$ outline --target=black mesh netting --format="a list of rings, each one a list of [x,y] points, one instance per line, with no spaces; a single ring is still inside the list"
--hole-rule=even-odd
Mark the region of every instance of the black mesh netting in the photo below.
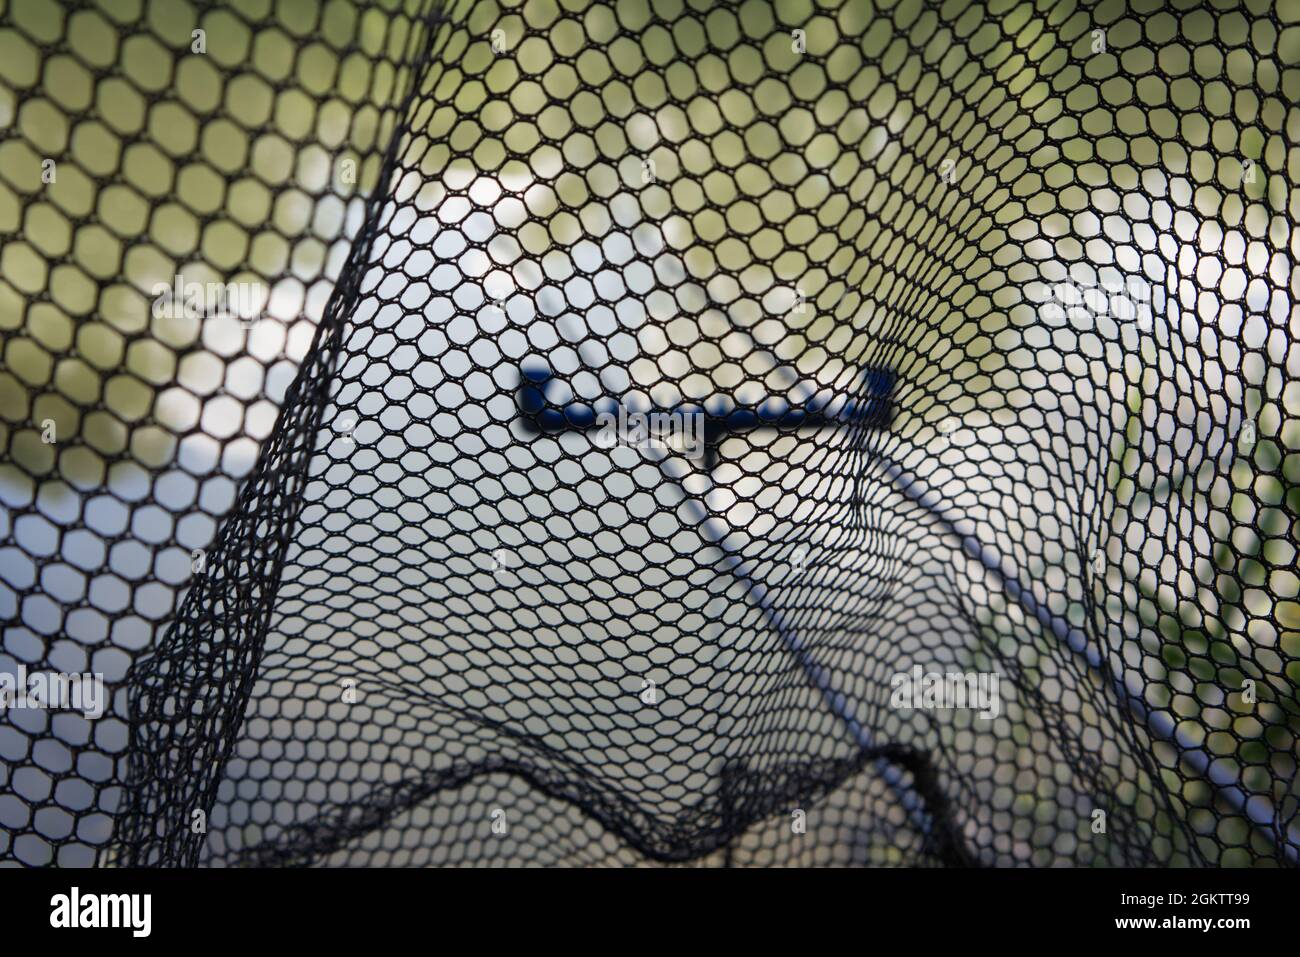
[[[1286,3],[746,2],[655,0],[376,3],[0,0],[0,673],[100,673],[110,696],[104,715],[11,705],[0,716],[0,862],[90,864],[1296,864],[1300,851],[1296,774],[1300,671],[1300,385],[1296,210],[1300,205],[1300,9]],[[158,307],[173,279],[253,292],[256,309]],[[679,430],[648,444],[597,426],[641,411]],[[970,700],[899,694],[969,674]]]

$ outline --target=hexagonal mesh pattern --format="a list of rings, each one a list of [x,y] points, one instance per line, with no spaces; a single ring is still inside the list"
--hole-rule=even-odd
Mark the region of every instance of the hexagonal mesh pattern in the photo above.
[[[102,673],[105,715],[12,706],[0,714],[0,858],[24,863],[233,864],[1296,864],[1298,857],[1300,407],[1296,248],[1300,32],[1279,4],[1189,4],[624,2],[228,4],[158,2],[83,8],[0,0],[0,440],[2,672]],[[218,285],[224,306],[171,309],[191,282]]]

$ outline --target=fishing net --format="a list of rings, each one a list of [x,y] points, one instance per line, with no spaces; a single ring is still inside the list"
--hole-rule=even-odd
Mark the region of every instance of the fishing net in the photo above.
[[[323,3],[0,0],[0,672],[101,675],[105,713],[9,704],[0,716],[0,861],[33,865],[429,865],[506,864],[1287,865],[1300,853],[1296,775],[1300,669],[1297,243],[1300,25],[1284,3],[726,3],[667,0]]]

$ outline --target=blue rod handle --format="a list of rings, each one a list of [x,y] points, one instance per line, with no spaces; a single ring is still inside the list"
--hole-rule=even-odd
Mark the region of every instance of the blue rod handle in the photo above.
[[[608,395],[590,399],[567,399],[574,393],[541,362],[521,366],[521,383],[515,396],[521,417],[540,432],[558,432],[596,428],[600,415],[617,415],[622,405],[631,413],[704,414],[707,432],[715,437],[723,433],[761,428],[789,428],[856,425],[883,430],[892,422],[894,406],[892,396],[897,376],[891,369],[869,369],[864,376],[864,395],[859,397],[822,389],[798,405],[782,397],[769,397],[758,403],[741,403],[731,395],[719,394],[700,402],[663,406],[648,401],[637,407]]]

